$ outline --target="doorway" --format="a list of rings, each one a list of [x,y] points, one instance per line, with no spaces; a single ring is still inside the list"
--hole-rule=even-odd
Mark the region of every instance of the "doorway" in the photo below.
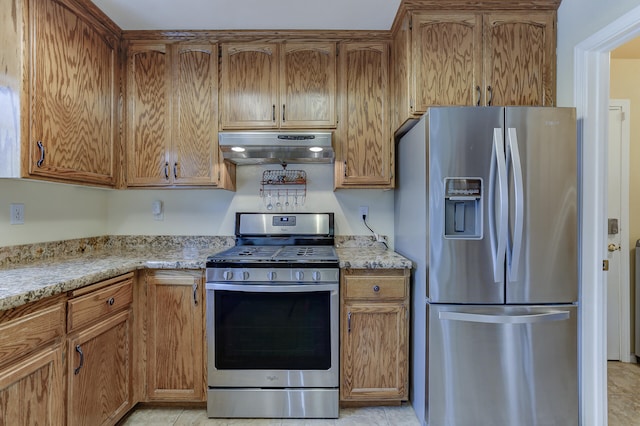
[[[640,35],[640,7],[637,7],[575,46],[574,53],[574,93],[579,123],[578,132],[581,149],[581,242],[581,263],[580,267],[581,283],[580,371],[581,379],[581,421],[584,426],[607,424],[606,317],[606,280],[602,266],[602,260],[606,258],[607,235],[606,222],[607,217],[606,194],[607,147],[605,142],[608,136],[608,102],[610,75],[609,62],[610,51]]]

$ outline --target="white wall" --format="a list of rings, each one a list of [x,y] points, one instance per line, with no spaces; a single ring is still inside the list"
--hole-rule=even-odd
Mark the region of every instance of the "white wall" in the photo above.
[[[575,46],[632,9],[640,5],[640,0],[563,0],[558,10],[557,65],[557,106],[575,106],[574,101],[574,50]]]
[[[104,235],[234,235],[235,211],[267,211],[259,196],[260,182],[263,170],[280,166],[238,166],[237,179],[237,192],[218,190],[108,190],[60,184],[19,180],[0,179],[0,247],[21,244]],[[368,223],[377,233],[388,236],[392,247],[393,229],[393,191],[356,189],[333,191],[333,165],[290,165],[288,169],[302,169],[307,172],[308,192],[305,205],[297,210],[305,212],[334,212],[336,219],[336,235],[370,235],[357,214],[359,206],[369,206]],[[10,203],[25,203],[25,225],[9,225],[9,207]],[[152,200],[162,200],[165,208],[164,221],[155,221],[151,212]]]
[[[0,247],[21,244],[105,235],[107,230],[107,190],[103,190],[70,185],[9,179],[0,179]],[[10,225],[10,203],[23,203],[25,207],[25,223],[21,225]]]

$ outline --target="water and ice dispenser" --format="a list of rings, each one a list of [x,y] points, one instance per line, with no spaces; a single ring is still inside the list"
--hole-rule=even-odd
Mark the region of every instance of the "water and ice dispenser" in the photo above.
[[[459,177],[448,177],[444,179],[445,191],[445,226],[444,237],[452,239],[482,239],[483,221],[482,215],[483,207],[483,182],[481,178]]]

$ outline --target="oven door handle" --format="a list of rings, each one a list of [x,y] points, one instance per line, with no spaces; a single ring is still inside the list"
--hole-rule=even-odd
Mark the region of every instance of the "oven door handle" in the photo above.
[[[284,284],[270,284],[266,285],[256,284],[235,284],[223,283],[207,282],[205,287],[207,291],[212,290],[221,290],[245,292],[283,293],[284,292],[306,292],[329,291],[338,291],[339,287],[338,282],[321,284],[296,284],[292,285]]]

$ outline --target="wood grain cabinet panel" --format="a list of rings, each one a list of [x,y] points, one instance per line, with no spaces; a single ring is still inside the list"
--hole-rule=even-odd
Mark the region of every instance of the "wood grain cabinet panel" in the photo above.
[[[170,271],[161,270],[148,272],[146,279],[148,316],[147,325],[148,332],[147,353],[147,383],[148,399],[154,401],[203,401],[205,397],[206,380],[204,376],[204,315],[203,300],[204,294],[203,285],[204,279],[201,271]]]
[[[222,45],[220,102],[221,108],[220,121],[222,129],[297,128],[336,128],[336,44],[315,42],[283,43],[227,43]]]
[[[15,363],[0,369],[0,425],[35,425],[56,426],[65,424],[65,402],[63,382],[63,351],[61,345],[57,344],[51,347],[38,351]]]
[[[408,287],[409,270],[342,270],[341,278],[341,374],[340,397],[342,404],[369,402],[392,404],[408,400],[409,296]]]
[[[349,43],[340,44],[339,72],[340,76],[340,118],[335,140],[336,157],[335,170],[335,188],[369,187],[393,188],[394,149],[390,133],[389,100],[389,45],[385,43]]]
[[[210,186],[235,190],[235,167],[224,162],[218,148],[218,64],[218,48],[216,44],[159,44],[133,43],[128,47],[127,72],[127,185],[139,187],[189,186],[193,187]]]
[[[486,105],[503,106],[512,105],[553,106],[555,102],[555,86],[556,10],[525,11],[438,10],[432,11],[415,10],[408,12],[398,21],[393,34],[393,95],[395,106],[393,113],[392,126],[394,130],[400,128],[409,118],[419,118],[430,106],[471,105],[482,106]]]
[[[30,156],[28,168],[31,175],[60,180],[107,185],[114,185],[115,167],[114,154],[117,124],[115,119],[117,80],[117,39],[106,31],[101,31],[62,4],[52,0],[30,0],[31,71],[30,79],[31,95],[29,148]]]

